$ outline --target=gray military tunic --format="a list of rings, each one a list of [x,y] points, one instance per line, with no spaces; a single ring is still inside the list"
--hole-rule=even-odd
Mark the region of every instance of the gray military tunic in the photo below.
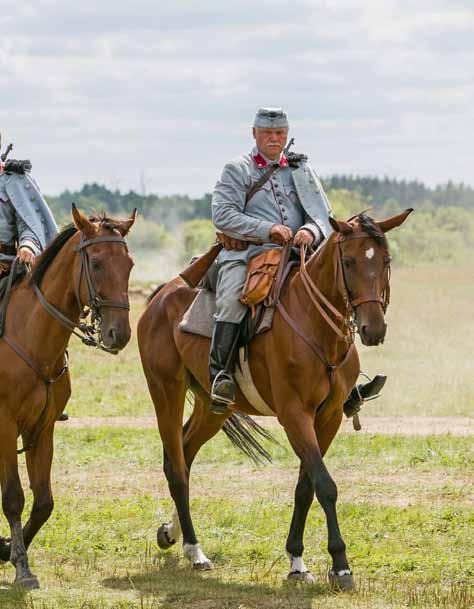
[[[250,188],[268,168],[269,161],[255,147],[252,152],[225,165],[222,175],[215,188],[212,199],[212,220],[217,229],[232,237],[253,242],[245,251],[223,250],[217,257],[216,320],[235,323],[241,322],[247,310],[246,306],[240,303],[239,299],[246,277],[247,264],[249,259],[260,253],[266,248],[275,247],[275,243],[270,243],[270,232],[273,225],[280,224],[290,227],[294,235],[301,228],[309,230],[314,236],[314,245],[319,244],[329,233],[331,229],[328,219],[331,212],[329,203],[315,172],[304,162],[297,169],[290,167],[284,156],[280,160],[280,167],[245,206],[246,194]]]
[[[19,247],[28,246],[37,256],[58,233],[58,228],[53,216],[34,179],[28,174],[21,175],[14,173],[10,174],[0,173],[0,242],[13,247],[17,242]]]

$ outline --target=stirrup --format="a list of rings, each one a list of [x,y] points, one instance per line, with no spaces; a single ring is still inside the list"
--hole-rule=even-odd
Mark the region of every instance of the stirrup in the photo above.
[[[347,418],[352,418],[354,429],[358,432],[361,428],[358,412],[360,412],[362,404],[380,397],[380,392],[385,384],[387,377],[383,375],[375,375],[372,380],[366,373],[360,372],[370,382],[362,384],[356,384],[348,398],[344,404],[344,413]]]
[[[235,382],[231,374],[225,370],[220,370],[214,379],[211,390],[211,410],[216,414],[222,414],[226,412],[230,406],[235,403],[235,398],[232,399],[221,394],[216,391],[218,388],[219,383],[227,381],[235,386]]]

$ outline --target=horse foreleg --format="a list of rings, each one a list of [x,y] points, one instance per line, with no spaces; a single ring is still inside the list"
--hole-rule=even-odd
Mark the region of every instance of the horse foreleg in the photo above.
[[[301,464],[297,485],[295,490],[294,507],[293,515],[286,544],[286,550],[290,560],[290,571],[288,575],[288,580],[300,580],[310,583],[314,583],[314,577],[307,569],[302,556],[304,549],[303,538],[307,515],[313,501],[314,495],[314,489],[311,479]]]
[[[0,482],[2,493],[2,507],[9,524],[11,535],[9,559],[16,569],[15,584],[31,589],[39,588],[38,579],[32,573],[29,567],[27,553],[24,541],[21,519],[24,506],[24,496],[18,472],[17,445],[16,425],[8,424],[2,424],[0,434]]]
[[[33,494],[33,504],[30,517],[23,530],[24,540],[27,549],[37,533],[50,516],[53,510],[54,504],[51,489],[51,484],[50,477],[53,454],[53,428],[48,428],[42,432],[35,444],[26,454],[26,461],[30,484]]]
[[[336,509],[337,491],[337,486],[330,475],[322,458],[314,427],[312,413],[304,412],[296,416],[293,414],[282,421],[291,445],[301,460],[303,466],[311,480],[317,498],[325,513],[328,531],[328,550],[332,558],[332,568],[328,574],[331,585],[340,589],[354,589],[354,584],[352,574],[346,556],[346,547],[339,528]]]

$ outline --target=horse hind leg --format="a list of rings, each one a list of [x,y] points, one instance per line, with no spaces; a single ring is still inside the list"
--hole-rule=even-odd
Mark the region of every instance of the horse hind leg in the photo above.
[[[222,427],[228,415],[219,416],[212,413],[210,409],[210,400],[208,396],[196,394],[193,413],[183,428],[183,448],[189,481],[190,470],[195,457],[202,445],[214,436]],[[163,548],[170,547],[180,538],[182,532],[177,510],[176,509],[171,520],[163,524],[158,531],[159,546]],[[207,558],[199,544],[192,545],[184,543],[183,548],[186,557],[192,562],[194,567],[203,570],[213,569],[213,563]]]
[[[40,587],[37,577],[30,571],[21,522],[21,517],[24,507],[24,496],[18,472],[17,444],[16,426],[10,424],[2,425],[0,437],[0,482],[2,493],[2,507],[9,524],[11,533],[9,561],[15,566],[16,571],[15,584],[27,589],[36,589]]]
[[[53,433],[54,429],[48,428],[42,432],[33,448],[26,453],[26,461],[30,484],[33,494],[33,502],[30,517],[23,530],[24,540],[27,549],[37,533],[49,518],[54,508],[54,502],[52,497],[50,476],[53,453]]]

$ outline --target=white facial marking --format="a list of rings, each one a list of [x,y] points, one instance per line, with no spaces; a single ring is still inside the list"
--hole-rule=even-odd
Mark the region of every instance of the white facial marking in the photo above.
[[[367,249],[365,253],[366,258],[370,259],[369,260],[373,257],[375,252],[373,247],[372,247],[368,249]]]

